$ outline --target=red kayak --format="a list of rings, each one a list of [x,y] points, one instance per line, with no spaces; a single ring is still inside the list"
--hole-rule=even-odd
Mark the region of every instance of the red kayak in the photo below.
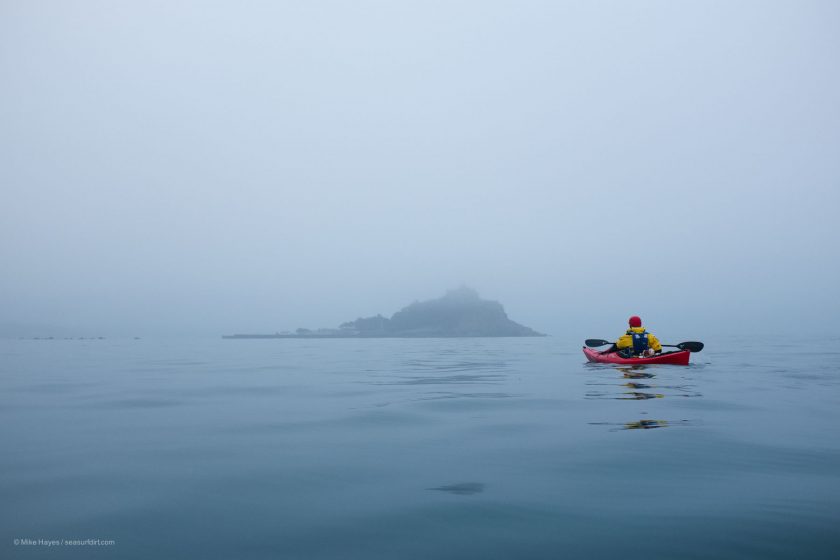
[[[688,365],[690,354],[689,350],[683,350],[664,353],[650,357],[640,357],[626,358],[619,356],[617,352],[607,353],[603,353],[587,347],[583,347],[583,351],[587,358],[590,362],[607,363],[629,365],[663,364],[680,365]]]

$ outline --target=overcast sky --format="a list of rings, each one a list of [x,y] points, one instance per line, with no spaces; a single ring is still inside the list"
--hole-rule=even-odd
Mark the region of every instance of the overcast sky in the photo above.
[[[329,326],[363,315],[390,314],[414,300],[435,297],[463,283],[503,303],[513,319],[546,333],[610,337],[637,313],[658,333],[668,330],[700,339],[712,332],[837,332],[840,277],[840,3],[800,1],[646,2],[336,1],[0,1],[0,320],[7,333],[43,326],[107,334],[218,334]]]

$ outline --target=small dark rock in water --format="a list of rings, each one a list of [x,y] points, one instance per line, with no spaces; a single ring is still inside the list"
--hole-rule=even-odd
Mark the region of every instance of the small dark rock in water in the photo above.
[[[430,490],[443,491],[458,495],[471,495],[479,493],[483,491],[486,484],[474,482],[466,482],[464,483],[460,483],[449,485],[432,488],[427,488]]]

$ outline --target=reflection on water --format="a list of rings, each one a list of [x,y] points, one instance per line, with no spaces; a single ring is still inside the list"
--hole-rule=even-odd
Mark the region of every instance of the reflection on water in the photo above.
[[[635,365],[631,366],[612,366],[591,368],[601,375],[594,376],[585,384],[589,387],[600,387],[596,389],[591,389],[586,392],[585,399],[600,399],[630,401],[642,401],[675,397],[702,397],[701,393],[696,392],[691,384],[664,384],[656,383],[657,375],[665,379],[671,379],[685,373],[684,369],[674,369],[680,366],[660,366]],[[624,423],[592,422],[591,425],[602,425],[619,426],[613,430],[652,429],[666,427],[677,424],[686,425],[689,421],[681,420],[675,423],[665,420],[655,420],[643,419]],[[612,386],[615,390],[603,389]]]
[[[646,366],[633,366],[635,367],[627,368],[623,373],[623,378],[640,379],[647,379],[655,377],[655,375],[651,373],[647,373],[642,371],[635,371],[635,368],[642,369]],[[616,368],[622,370],[625,368]]]
[[[668,427],[671,426],[683,426],[692,425],[692,421],[686,420],[672,421],[653,419],[642,419],[623,423],[615,422],[591,422],[590,425],[615,426],[609,431],[636,430],[644,430]]]
[[[663,394],[650,393],[640,392],[631,391],[624,394],[627,395],[622,397],[617,397],[618,400],[643,400],[657,398],[664,398]]]
[[[590,391],[586,393],[585,399],[603,399],[626,400],[642,400],[658,398],[664,398],[665,394],[653,393],[649,393],[638,391],[630,391],[619,393],[610,393],[594,391]]]
[[[651,388],[651,386],[646,384],[631,382],[629,382],[624,384],[626,387],[634,389],[646,389]]]
[[[664,427],[668,427],[668,422],[665,420],[647,420],[644,419],[636,421],[625,423],[625,429],[652,429]]]

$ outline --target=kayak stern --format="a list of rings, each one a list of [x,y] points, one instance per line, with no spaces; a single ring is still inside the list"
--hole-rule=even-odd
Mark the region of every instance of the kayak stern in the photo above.
[[[616,352],[608,353],[603,353],[587,347],[583,347],[583,351],[589,362],[629,365],[663,364],[676,365],[689,365],[690,351],[684,350],[669,352],[649,357],[640,357],[626,358],[619,356]]]

